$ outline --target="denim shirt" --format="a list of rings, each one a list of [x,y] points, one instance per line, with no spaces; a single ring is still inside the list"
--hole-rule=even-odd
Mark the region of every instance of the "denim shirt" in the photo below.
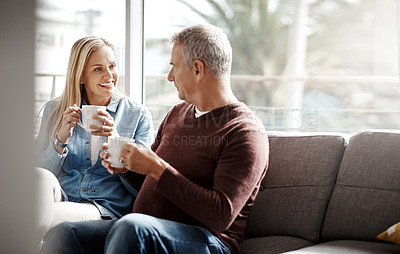
[[[137,192],[132,188],[117,174],[111,175],[101,164],[101,159],[98,154],[97,162],[92,166],[90,148],[90,133],[85,131],[81,126],[77,125],[74,127],[72,135],[69,139],[65,152],[61,155],[56,151],[52,142],[49,138],[49,133],[45,133],[44,127],[48,118],[55,101],[52,101],[44,108],[42,120],[39,132],[35,142],[38,150],[38,159],[37,166],[50,170],[58,179],[62,188],[65,201],[80,202],[89,202],[94,204],[99,210],[103,219],[107,219],[118,218],[130,212]],[[127,98],[120,99],[112,98],[107,108],[108,113],[114,118],[114,123],[118,132],[122,136],[129,136],[134,139],[136,143],[148,146],[153,142],[153,126],[151,116],[148,110],[143,106],[134,102]],[[105,138],[101,136],[101,143],[105,142]]]

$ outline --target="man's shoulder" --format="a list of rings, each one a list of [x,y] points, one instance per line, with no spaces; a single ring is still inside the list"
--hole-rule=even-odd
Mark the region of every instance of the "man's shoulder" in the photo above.
[[[235,117],[237,121],[246,125],[255,125],[255,126],[264,128],[264,126],[261,120],[245,103],[240,102],[234,104],[232,109],[232,113]]]

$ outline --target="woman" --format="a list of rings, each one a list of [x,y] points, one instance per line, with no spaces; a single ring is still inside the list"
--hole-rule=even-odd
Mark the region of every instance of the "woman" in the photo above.
[[[49,228],[63,221],[74,221],[95,220],[119,218],[130,211],[136,194],[118,174],[111,175],[101,164],[99,155],[100,145],[110,136],[130,136],[137,143],[144,145],[150,145],[153,140],[153,127],[150,114],[143,106],[133,102],[117,90],[117,83],[119,75],[116,65],[116,58],[113,45],[104,39],[96,37],[87,37],[77,40],[71,51],[67,72],[65,89],[61,96],[46,103],[44,107],[42,120],[38,136],[36,140],[38,151],[38,166],[37,170],[40,175],[41,200],[45,203],[40,205],[39,218],[40,227],[44,234]],[[106,106],[106,111],[99,111],[92,117],[101,121],[102,125],[91,125],[92,132],[87,132],[80,126],[81,116],[80,109],[83,105],[91,105]]]

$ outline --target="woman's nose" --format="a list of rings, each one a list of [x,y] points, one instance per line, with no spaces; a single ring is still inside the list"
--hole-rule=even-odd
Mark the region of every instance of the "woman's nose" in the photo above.
[[[107,70],[104,75],[104,77],[108,78],[112,78],[114,73],[113,72],[112,70],[108,69]]]

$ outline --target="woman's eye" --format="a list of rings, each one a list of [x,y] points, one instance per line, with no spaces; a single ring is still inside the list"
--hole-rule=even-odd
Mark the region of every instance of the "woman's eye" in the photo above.
[[[97,68],[95,68],[94,71],[96,72],[100,72],[101,70],[101,68],[99,67]]]
[[[116,68],[117,65],[116,64],[112,64],[111,66],[110,64],[110,69],[112,69]]]

